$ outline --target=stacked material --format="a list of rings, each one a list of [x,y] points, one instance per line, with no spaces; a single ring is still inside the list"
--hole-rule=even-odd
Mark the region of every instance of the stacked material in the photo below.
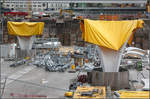
[[[81,86],[83,87],[78,86],[74,94],[73,98],[85,98],[83,99],[91,98],[95,98],[93,99],[97,98],[101,98],[105,99],[106,97],[106,92],[105,87],[101,86],[93,86],[95,87],[91,86]]]
[[[57,48],[61,47],[61,42],[59,42],[58,38],[47,38],[49,39],[41,38],[37,38],[34,43],[33,46],[33,48],[40,48],[38,49],[42,48],[46,49],[47,48]]]
[[[37,65],[35,66],[46,68],[44,69],[52,72],[61,71],[59,72],[64,71],[66,70],[66,69],[70,67],[71,63],[71,59],[69,55],[68,56],[64,56],[60,54],[62,53],[49,52],[48,53],[37,56],[38,58],[34,61],[34,65]]]
[[[121,65],[124,66],[137,67],[137,64],[138,66],[140,62],[143,68],[144,67],[149,65],[149,55],[148,51],[144,50],[134,47],[127,47],[124,52],[122,56],[123,56],[122,63]]]

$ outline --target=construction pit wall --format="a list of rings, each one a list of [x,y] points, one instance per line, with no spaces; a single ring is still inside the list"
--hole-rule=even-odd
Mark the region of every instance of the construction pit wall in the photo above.
[[[40,19],[42,20],[30,20],[33,22],[41,21],[45,23],[44,31],[42,36],[37,36],[37,38],[49,38],[54,37],[59,38],[59,40],[63,46],[70,46],[75,45],[84,46],[85,43],[83,42],[82,37],[82,33],[81,33],[79,20],[73,20],[65,21],[62,23],[57,23],[57,21],[55,20],[44,20]],[[143,29],[139,29],[135,34],[133,40],[133,42],[131,46],[137,47],[145,50],[150,49],[150,35],[149,22],[150,20],[146,19],[148,20],[145,20],[144,28]],[[3,41],[2,41],[4,44],[17,43],[17,38],[14,36],[8,35],[7,24],[7,20],[5,20],[3,26]]]

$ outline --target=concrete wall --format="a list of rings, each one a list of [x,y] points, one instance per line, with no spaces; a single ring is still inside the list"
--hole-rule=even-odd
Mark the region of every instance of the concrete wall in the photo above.
[[[146,19],[148,20],[144,20],[144,21],[147,26],[148,39],[148,46],[149,44],[148,48],[150,51],[150,19]]]

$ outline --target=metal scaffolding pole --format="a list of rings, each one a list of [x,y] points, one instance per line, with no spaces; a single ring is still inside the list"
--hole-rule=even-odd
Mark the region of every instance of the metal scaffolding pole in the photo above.
[[[0,44],[3,43],[3,21],[4,23],[3,16],[3,6],[4,0],[1,2],[0,3]]]
[[[4,43],[3,42],[3,17],[1,17],[1,18],[0,25],[1,23],[0,29],[1,27],[0,32],[0,44]]]

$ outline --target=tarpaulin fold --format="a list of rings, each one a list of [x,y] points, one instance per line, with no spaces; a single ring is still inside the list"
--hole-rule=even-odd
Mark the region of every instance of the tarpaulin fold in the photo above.
[[[8,32],[10,35],[23,36],[29,36],[38,35],[42,35],[43,30],[44,26],[44,23],[42,22],[14,22],[8,21],[8,25],[7,23],[8,28]]]
[[[144,21],[140,20],[136,20],[120,21],[110,21],[94,20],[84,19],[84,23],[82,22],[80,22],[80,26],[82,33],[82,38],[83,40],[88,42],[91,43],[101,46],[111,49],[115,50],[119,50],[124,43],[129,39],[129,42],[131,42],[131,38],[130,40],[129,37],[133,37],[132,33],[135,32],[136,29],[144,27],[143,26]]]

